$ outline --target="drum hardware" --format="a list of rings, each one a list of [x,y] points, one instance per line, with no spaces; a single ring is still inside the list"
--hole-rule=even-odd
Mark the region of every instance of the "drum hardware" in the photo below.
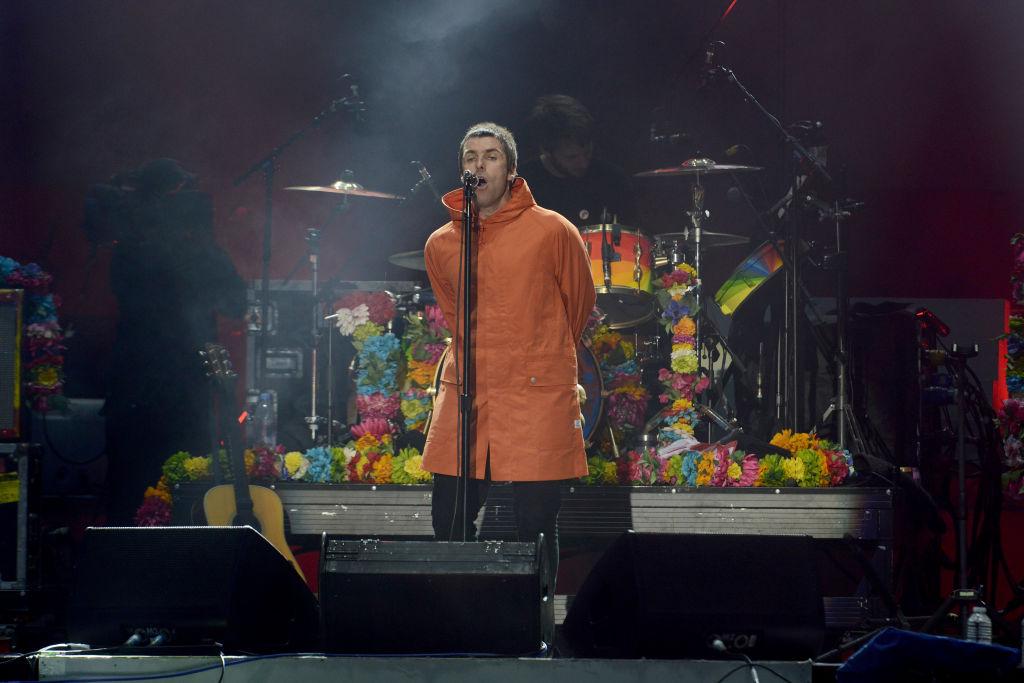
[[[746,88],[733,71],[715,60],[712,49],[707,69],[708,77],[735,87],[744,100],[755,108],[780,135],[795,162],[791,189],[770,212],[771,217],[781,219],[783,229],[777,234],[768,229],[768,241],[774,248],[785,276],[784,320],[779,347],[777,385],[778,400],[776,418],[779,426],[805,432],[809,425],[806,416],[801,414],[801,368],[802,318],[806,310],[814,310],[800,274],[802,247],[800,224],[813,210],[817,221],[833,220],[835,224],[836,252],[838,259],[843,260],[842,224],[859,206],[859,201],[826,202],[812,192],[812,183],[834,195],[836,184],[824,165],[824,157],[808,149],[800,138],[802,134],[809,144],[817,144],[822,124],[815,122],[809,125],[802,122],[786,127]],[[865,453],[867,446],[863,437],[868,426],[851,408],[845,398],[848,394],[846,322],[848,298],[846,290],[846,267],[837,268],[837,340],[835,345],[830,344],[813,325],[808,325],[817,346],[833,363],[837,380],[836,434],[841,448],[846,448],[847,430],[853,436],[856,449]]]
[[[344,180],[338,180],[326,186],[291,186],[283,189],[290,191],[297,191],[316,192],[338,194],[349,196],[355,196],[395,200],[404,200],[405,197],[398,195],[376,191],[366,190],[363,186],[358,183]]]
[[[425,259],[423,250],[412,251],[395,253],[388,257],[388,261],[394,265],[414,270],[422,271],[426,271]]]
[[[695,158],[688,160],[677,166],[650,170],[637,173],[633,177],[649,178],[662,177],[689,176],[728,174],[761,171],[764,167],[732,164],[720,164],[708,158]]]
[[[692,250],[696,232],[687,227],[680,232],[665,233],[654,236],[654,263],[655,267],[673,266],[686,260]],[[701,235],[702,248],[707,249],[741,245],[749,242],[749,237],[730,233],[702,230]]]
[[[636,177],[648,178],[686,176],[692,178],[690,189],[691,207],[685,211],[688,221],[681,232],[665,234],[656,239],[656,265],[670,267],[683,262],[692,262],[695,281],[694,292],[696,308],[693,318],[695,325],[695,345],[698,350],[698,373],[711,375],[712,349],[705,353],[705,326],[711,324],[706,312],[707,303],[703,288],[703,253],[705,248],[722,247],[745,243],[749,239],[742,236],[704,230],[704,225],[711,217],[710,212],[705,206],[705,193],[704,176],[759,171],[763,167],[716,163],[712,158],[691,158],[678,166],[637,173]],[[714,336],[718,339],[723,338],[712,325]],[[698,401],[696,405],[705,405]]]

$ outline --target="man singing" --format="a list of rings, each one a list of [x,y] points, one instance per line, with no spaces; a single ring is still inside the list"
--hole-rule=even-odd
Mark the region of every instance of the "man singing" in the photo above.
[[[510,130],[493,123],[478,123],[467,131],[459,147],[460,168],[478,178],[473,214],[472,368],[470,390],[472,405],[466,540],[476,538],[475,518],[486,499],[490,481],[512,481],[519,541],[534,541],[541,531],[547,540],[546,553],[554,578],[558,555],[556,527],[562,481],[587,474],[580,409],[576,394],[577,370],[575,349],[596,299],[586,249],[577,231],[565,217],[537,205],[525,180],[517,177],[517,148]],[[432,518],[436,540],[464,537],[456,531],[463,518],[461,492],[457,490],[461,361],[462,338],[457,331],[444,367],[424,454],[424,467],[434,473]],[[462,329],[461,254],[463,191],[460,187],[442,198],[453,219],[427,238],[425,258],[430,284],[452,330]]]

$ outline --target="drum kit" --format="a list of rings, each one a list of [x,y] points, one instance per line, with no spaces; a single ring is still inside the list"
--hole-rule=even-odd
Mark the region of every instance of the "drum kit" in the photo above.
[[[693,266],[700,284],[703,254],[706,250],[747,244],[749,237],[704,229],[711,214],[704,205],[705,186],[708,176],[751,173],[763,170],[756,166],[716,163],[708,158],[697,158],[673,167],[659,168],[635,174],[639,178],[679,177],[690,180],[691,204],[682,228],[674,232],[650,235],[639,229],[602,218],[602,222],[581,227],[580,231],[590,262],[598,307],[606,324],[621,334],[633,334],[638,363],[645,368],[667,363],[669,347],[661,331],[651,331],[660,312],[654,290],[654,280],[684,262]],[[599,365],[589,348],[581,343],[577,349],[580,381],[588,395],[582,408],[585,418],[584,437],[589,446],[594,436],[603,410],[603,386]],[[291,186],[285,190],[401,201],[403,196],[370,190],[355,182],[340,180],[323,186]],[[393,265],[416,271],[426,271],[423,250],[393,253],[387,260]],[[704,310],[708,303],[699,285],[695,293],[699,311],[694,315],[697,331],[698,348],[702,348],[702,334],[709,322]],[[724,428],[735,426],[709,406],[702,406],[702,412],[708,420]],[[729,302],[735,308],[743,292],[733,291]],[[715,344],[725,344],[721,335],[711,334],[708,340]],[[709,348],[700,358],[718,357],[719,353]],[[745,282],[744,274],[737,272],[729,282]],[[428,292],[419,294],[416,300],[430,301]]]

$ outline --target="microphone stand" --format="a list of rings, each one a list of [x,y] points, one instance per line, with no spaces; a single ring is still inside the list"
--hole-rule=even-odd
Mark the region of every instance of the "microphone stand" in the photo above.
[[[463,198],[462,221],[463,226],[462,313],[461,317],[462,331],[462,368],[459,401],[460,432],[459,439],[459,480],[456,490],[461,491],[462,501],[461,508],[462,518],[456,540],[465,542],[468,523],[468,490],[470,478],[470,471],[472,436],[471,424],[473,395],[470,389],[473,377],[471,315],[473,277],[472,258],[472,236],[475,219],[473,207],[478,179],[470,171],[465,171],[462,178],[463,186]],[[456,360],[456,371],[460,366]]]
[[[256,358],[254,383],[257,388],[261,388],[265,367],[264,355],[267,345],[267,337],[269,309],[269,276],[271,257],[274,176],[278,159],[286,150],[305,136],[310,129],[318,127],[328,117],[341,110],[355,111],[357,114],[363,110],[363,104],[358,95],[358,88],[354,84],[350,86],[353,98],[343,97],[332,101],[328,106],[305,125],[255,163],[233,181],[233,186],[238,187],[257,172],[262,172],[264,181],[264,220],[262,238],[261,282],[260,293],[260,326],[255,342],[255,354]]]

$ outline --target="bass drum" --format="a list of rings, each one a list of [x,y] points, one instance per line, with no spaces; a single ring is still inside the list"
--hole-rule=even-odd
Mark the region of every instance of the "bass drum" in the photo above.
[[[578,382],[584,388],[587,397],[581,408],[581,413],[584,419],[583,432],[585,447],[589,448],[598,425],[603,415],[603,381],[597,360],[590,348],[581,341],[576,348],[578,372]],[[450,343],[442,354],[436,368],[430,392],[435,398],[440,389],[441,370],[451,350]],[[426,421],[423,433],[428,434],[432,416],[432,411]]]

